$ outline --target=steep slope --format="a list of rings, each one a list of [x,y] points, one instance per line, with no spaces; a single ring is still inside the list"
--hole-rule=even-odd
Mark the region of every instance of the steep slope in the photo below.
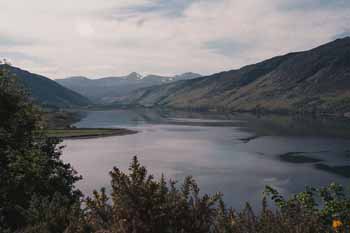
[[[138,104],[146,106],[164,106],[182,108],[222,109],[236,111],[250,111],[258,109],[267,111],[292,112],[300,111],[307,112],[344,113],[350,111],[350,38],[346,37],[308,51],[289,54],[277,57],[252,65],[247,66],[240,69],[220,73],[205,77],[137,90],[125,98],[121,99],[118,103],[129,104]]]
[[[144,77],[137,73],[134,72],[126,76],[118,77],[109,77],[98,79],[89,79],[85,77],[73,77],[64,79],[56,80],[60,84],[77,92],[89,98],[93,101],[99,103],[109,103],[115,101],[121,97],[129,94],[133,91],[141,88],[168,83],[180,80],[186,80],[199,77],[201,76],[199,74],[191,73],[186,73],[172,77],[168,77],[156,75],[148,75]]]
[[[26,71],[19,68],[7,65],[0,65],[1,69],[5,66],[9,73],[17,77],[19,81],[28,91],[31,95],[35,101],[44,106],[57,107],[69,107],[84,106],[90,104],[90,101],[85,97],[71,90],[64,87],[52,80],[43,76]]]

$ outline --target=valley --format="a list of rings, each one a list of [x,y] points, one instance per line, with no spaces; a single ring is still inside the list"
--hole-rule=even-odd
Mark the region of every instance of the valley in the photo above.
[[[343,233],[350,231],[350,0],[284,0],[272,1],[250,0],[246,1],[230,0],[108,0],[42,1],[0,0],[0,233],[317,233]]]
[[[201,75],[195,73],[189,72],[179,75],[171,76],[149,75],[143,76],[135,72],[133,72],[128,75],[124,76],[104,77],[105,78],[90,79],[82,76],[76,77],[72,77],[61,79],[55,80],[61,85],[89,98],[92,101],[97,104],[101,104],[103,105],[112,103],[118,100],[122,97],[130,94],[134,91],[138,89],[152,86],[156,86],[168,83],[171,83],[182,80],[188,80],[196,78],[201,77]]]
[[[54,81],[39,75],[34,74],[9,66],[10,70],[14,75],[18,76],[37,102],[48,108],[125,108],[136,107],[182,109],[201,111],[236,112],[253,112],[257,114],[264,114],[268,113],[335,116],[341,117],[350,115],[350,37],[345,37],[304,52],[297,52],[275,57],[252,65],[248,65],[239,69],[227,71],[203,77],[199,74],[188,72],[181,75],[169,76],[149,75],[143,76],[134,72],[126,76],[112,77],[97,79],[89,79],[83,76],[66,78]]]
[[[213,110],[213,111],[269,113],[330,115],[347,116],[350,110],[350,36],[329,43],[308,51],[292,53],[282,56],[278,56],[256,64],[245,66],[240,69],[223,72],[204,77],[141,89],[135,91],[119,100],[119,104],[139,105],[149,107],[166,107],[182,109]]]

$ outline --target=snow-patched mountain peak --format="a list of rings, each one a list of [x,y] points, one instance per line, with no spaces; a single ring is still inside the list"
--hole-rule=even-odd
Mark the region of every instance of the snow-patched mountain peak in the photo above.
[[[142,80],[143,78],[144,77],[140,74],[136,72],[133,72],[128,75],[123,78],[137,80]]]

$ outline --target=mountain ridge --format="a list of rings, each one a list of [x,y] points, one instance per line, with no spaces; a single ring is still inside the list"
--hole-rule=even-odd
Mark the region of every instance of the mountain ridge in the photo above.
[[[193,79],[185,81],[180,81],[155,87],[144,88],[135,91],[128,96],[119,99],[116,103],[138,105],[150,107],[160,106],[162,107],[227,110],[232,111],[253,111],[260,110],[276,112],[313,112],[342,113],[350,111],[350,37],[345,37],[307,51],[289,53],[237,69],[222,72],[208,76]]]
[[[9,73],[9,74],[14,76],[18,79],[20,84],[26,89],[34,100],[36,102],[45,107],[52,107],[65,108],[70,107],[85,106],[91,104],[89,100],[83,96],[67,88],[62,86],[56,82],[44,76],[27,71],[20,68],[5,64],[1,64],[0,68],[5,68]]]
[[[96,79],[90,79],[83,76],[79,76],[71,77],[65,79],[61,79],[55,80],[60,84],[81,94],[88,97],[91,100],[98,103],[108,103],[112,102],[122,96],[128,95],[132,91],[136,90],[140,88],[158,85],[165,83],[173,82],[179,80],[186,80],[200,76],[199,74],[188,72],[180,75],[172,76],[163,76],[151,74],[143,76],[135,72],[133,72],[125,76],[113,76]]]

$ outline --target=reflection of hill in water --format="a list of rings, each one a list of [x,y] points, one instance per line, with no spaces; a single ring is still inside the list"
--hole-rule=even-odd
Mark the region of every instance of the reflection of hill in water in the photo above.
[[[304,136],[325,137],[350,138],[350,120],[346,119],[321,118],[305,117],[297,117],[277,115],[270,115],[258,116],[251,114],[236,114],[188,111],[175,110],[153,109],[129,109],[127,110],[118,110],[118,117],[127,121],[152,123],[153,124],[170,124],[198,126],[230,126],[243,128],[242,130],[247,131],[259,136]]]
[[[108,173],[115,163],[126,170],[132,156],[137,155],[150,170],[159,175],[165,173],[169,178],[182,180],[187,175],[194,175],[201,184],[202,190],[209,193],[219,191],[225,193],[227,201],[234,206],[239,207],[234,201],[244,197],[253,203],[260,204],[260,194],[266,184],[271,185],[288,194],[303,191],[306,184],[318,187],[334,182],[345,184],[349,182],[350,150],[350,139],[342,139],[349,138],[348,121],[336,119],[328,119],[296,118],[284,116],[268,115],[260,117],[248,114],[228,114],[166,110],[144,108],[142,109],[117,109],[106,111],[91,111],[76,125],[82,127],[128,128],[138,130],[138,134],[122,137],[115,137],[87,140],[66,140],[65,158],[79,170],[86,180],[80,184],[85,193],[93,191],[86,184],[93,184],[93,188],[108,185],[110,181]]]
[[[254,132],[258,135],[265,136],[304,136],[342,138],[350,138],[350,121],[346,119],[336,119],[324,118],[300,117],[281,116],[273,115],[263,116],[259,117],[251,115],[246,115],[242,116],[237,117],[246,120],[245,129]]]

